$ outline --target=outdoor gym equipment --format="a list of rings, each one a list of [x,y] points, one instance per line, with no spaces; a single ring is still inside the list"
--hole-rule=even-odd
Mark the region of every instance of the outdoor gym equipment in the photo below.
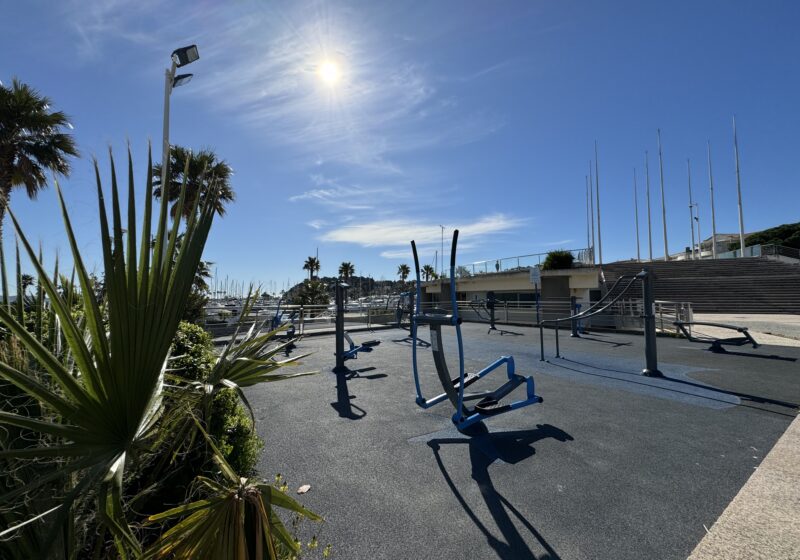
[[[284,311],[281,310],[282,296],[279,300],[275,313],[270,322],[270,330],[275,330],[287,322],[290,324],[286,331],[286,336],[291,338],[295,336],[295,328],[293,321],[297,314],[297,310],[292,312],[286,321],[283,320]]]
[[[412,292],[404,292],[399,295],[397,302],[395,311],[396,317],[396,324],[397,328],[403,328],[402,323],[403,316],[408,314],[409,318],[413,312],[414,300]]]
[[[708,322],[693,322],[675,321],[674,324],[690,342],[703,343],[710,343],[709,351],[716,353],[727,353],[723,345],[734,346],[742,346],[747,344],[751,344],[753,348],[758,348],[759,344],[749,333],[747,327],[741,327],[733,325]],[[692,334],[690,328],[696,326],[705,326],[728,329],[736,331],[743,335],[739,337],[721,338],[703,335],[699,336]]]
[[[336,373],[341,373],[349,370],[344,364],[345,360],[356,359],[359,352],[371,352],[374,347],[380,344],[381,341],[377,340],[365,341],[358,346],[344,329],[344,292],[350,286],[346,283],[337,281],[335,288],[335,305],[336,309],[335,322],[335,349],[336,365],[333,371]],[[344,344],[345,339],[348,341],[349,349],[345,351]]]
[[[498,301],[494,292],[489,290],[485,302],[485,306],[489,313],[489,329],[486,334],[490,334],[494,331],[502,335],[508,334],[518,336],[522,334],[515,332],[497,328],[495,322],[496,320],[495,315],[495,311]]]
[[[451,311],[436,308],[424,313],[421,304],[421,287],[419,259],[415,242],[411,241],[417,281],[414,312],[411,317],[412,353],[413,372],[417,397],[415,402],[422,408],[426,409],[448,399],[455,409],[452,420],[460,432],[486,418],[542,402],[542,398],[535,394],[534,377],[515,374],[514,356],[503,356],[476,373],[466,373],[465,366],[461,321],[458,312],[455,284],[455,268],[458,230],[454,230],[450,259],[450,297]],[[417,360],[417,330],[420,325],[428,325],[435,368],[444,393],[428,399],[422,397]],[[458,376],[451,378],[446,361],[443,345],[442,326],[454,327],[457,341],[459,372]],[[507,366],[507,381],[495,390],[472,393],[465,393],[465,388],[503,365]],[[523,383],[526,388],[525,399],[508,402],[501,401]],[[467,402],[478,401],[471,408]]]
[[[653,289],[654,275],[646,266],[642,271],[635,275],[624,275],[619,277],[603,297],[584,311],[562,318],[544,320],[539,322],[540,338],[540,361],[544,361],[544,348],[543,325],[548,324],[553,324],[555,328],[556,358],[560,358],[559,333],[559,323],[569,321],[571,325],[571,336],[578,337],[578,329],[579,321],[599,314],[608,309],[627,293],[636,281],[642,281],[644,330],[645,342],[645,354],[646,364],[641,374],[651,377],[662,377],[662,373],[658,370],[657,357],[657,347],[655,321],[655,302]],[[629,281],[619,294],[607,301],[617,286],[625,280]],[[573,297],[571,307],[575,309],[575,301]]]

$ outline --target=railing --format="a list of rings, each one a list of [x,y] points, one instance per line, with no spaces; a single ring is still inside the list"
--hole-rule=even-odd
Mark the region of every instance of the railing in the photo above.
[[[496,302],[495,307],[495,319],[497,323],[528,325],[535,326],[541,321],[546,321],[567,316],[572,313],[570,298],[552,298],[538,302],[538,311],[536,302]],[[607,328],[631,330],[642,330],[643,303],[641,298],[620,299],[600,314],[578,321],[578,329],[591,328]],[[656,328],[660,332],[676,332],[673,322],[678,321],[691,322],[693,318],[692,305],[687,302],[673,302],[656,300],[655,305]],[[466,322],[487,322],[487,311],[479,307],[480,303],[472,301],[457,301],[460,317]],[[436,308],[449,309],[450,304],[426,303],[422,306],[424,311]],[[585,311],[591,304],[585,300],[576,302]]]
[[[761,256],[774,256],[785,257],[793,259],[800,260],[800,249],[774,244],[767,244],[765,245],[761,245]]]
[[[547,256],[548,252],[522,255],[497,259],[493,259],[464,264],[457,266],[456,271],[457,276],[462,277],[485,274],[524,270],[540,265]],[[583,265],[592,265],[593,261],[591,248],[568,250],[572,253],[576,263]]]
[[[747,257],[756,257],[769,256],[786,257],[791,259],[800,260],[800,249],[773,244],[759,244],[745,247],[743,253],[740,249],[724,252],[717,255],[717,259],[723,259],[738,258],[742,256]]]
[[[655,300],[655,311],[656,329],[660,332],[678,333],[677,329],[674,325],[675,321],[691,322],[694,318],[691,303],[685,302],[676,302]],[[642,298],[633,298],[619,301],[608,311],[614,319],[616,328],[632,328],[637,329],[641,327],[641,319],[644,313]]]

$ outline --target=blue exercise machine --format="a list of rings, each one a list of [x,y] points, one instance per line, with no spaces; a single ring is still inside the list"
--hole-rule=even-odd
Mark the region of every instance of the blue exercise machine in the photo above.
[[[283,319],[284,311],[280,310],[283,296],[279,299],[275,313],[270,322],[270,330],[276,330],[286,323],[290,323],[286,331],[286,336],[290,338],[294,337],[296,329],[293,322],[297,315],[297,310],[293,311],[285,321]]]
[[[413,373],[417,397],[415,402],[422,408],[426,409],[448,399],[456,410],[451,419],[459,431],[463,431],[489,417],[498,415],[543,401],[542,397],[536,395],[533,377],[515,374],[514,356],[503,356],[476,373],[466,373],[465,366],[461,321],[458,312],[455,284],[455,268],[458,230],[454,230],[450,258],[450,295],[451,311],[436,308],[424,313],[421,304],[421,285],[419,260],[415,241],[411,241],[417,279],[414,312],[411,316],[412,354]],[[430,330],[430,342],[436,371],[445,393],[427,399],[422,396],[417,360],[417,332],[420,325],[427,325]],[[459,362],[459,375],[451,379],[446,360],[443,345],[442,326],[455,327]],[[465,392],[466,387],[504,365],[506,366],[507,378],[505,383],[493,391]],[[526,391],[525,398],[509,402],[502,400],[524,383]],[[467,404],[476,401],[473,407]]]

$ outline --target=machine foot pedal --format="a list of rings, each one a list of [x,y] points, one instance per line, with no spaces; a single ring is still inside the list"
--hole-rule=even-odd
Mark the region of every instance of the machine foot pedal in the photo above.
[[[379,340],[371,340],[362,343],[362,346],[367,347],[373,347],[379,345],[380,345],[381,341]]]
[[[470,385],[479,379],[478,375],[474,373],[466,373],[465,375],[464,388]],[[451,380],[454,388],[458,388],[460,384],[460,377],[456,377]]]
[[[475,406],[475,410],[486,415],[498,414],[507,411],[512,407],[509,404],[503,403],[492,398],[488,397],[478,402]]]

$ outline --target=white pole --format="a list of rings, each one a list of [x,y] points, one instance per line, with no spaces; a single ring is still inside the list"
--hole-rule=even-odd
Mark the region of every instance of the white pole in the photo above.
[[[589,179],[588,175],[585,176],[586,196],[586,220],[587,248],[589,248],[591,243],[590,238],[590,194]]]
[[[738,206],[739,227],[740,249],[742,258],[744,256],[745,246],[743,215],[742,200],[741,191],[740,170],[738,143],[735,119],[735,114],[733,120],[734,147],[735,149],[736,176],[737,184]]]
[[[694,213],[693,204],[691,184],[691,176],[690,161],[687,157],[687,173],[688,179],[689,201],[690,218],[691,240],[691,257],[694,261],[695,257]]]
[[[663,231],[664,251],[664,262],[669,261],[669,258],[666,217],[664,185],[663,160],[660,129],[658,129],[657,132],[658,140],[659,162],[660,176],[661,194],[662,216]]]
[[[712,250],[712,258],[717,259],[716,240],[715,208],[714,205],[714,193],[711,156],[710,139],[707,144],[708,158],[708,166],[709,180],[711,204],[712,234],[711,238]]]
[[[165,71],[165,84],[164,99],[163,122],[163,131],[161,171],[161,186],[162,196],[166,198],[168,189],[167,184],[169,161],[169,131],[170,109],[170,97],[173,86],[174,77],[177,66],[176,62],[173,58],[170,68]]]
[[[634,167],[633,171],[634,183],[633,182],[634,190],[634,199],[635,219],[636,237],[637,257],[637,261],[641,261],[640,248],[639,228],[638,211],[638,201],[636,168]]]
[[[649,162],[648,153],[646,150],[645,155],[646,183],[646,196],[647,206],[648,228],[649,259],[651,262],[653,259],[652,229],[651,210],[650,188],[649,173]]]
[[[595,189],[597,212],[597,237],[598,243],[599,263],[602,267],[603,262],[602,249],[601,226],[600,195],[599,197],[599,175],[597,141],[595,141]]]
[[[443,244],[444,226],[440,224],[441,232],[441,256],[442,254],[441,263],[441,267],[440,278],[444,278],[444,257]]]
[[[594,192],[593,177],[592,162],[590,159],[589,164],[589,173],[590,195],[591,223],[591,242],[592,264],[595,264],[595,239],[594,208]]]

